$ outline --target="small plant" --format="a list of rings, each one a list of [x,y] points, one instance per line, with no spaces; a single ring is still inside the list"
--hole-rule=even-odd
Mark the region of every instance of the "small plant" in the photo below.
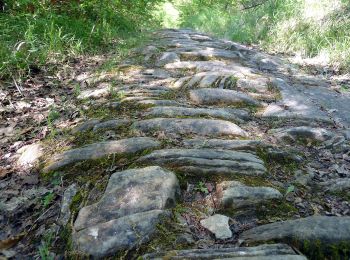
[[[207,194],[209,193],[208,188],[206,186],[204,182],[199,182],[194,189],[194,190]]]
[[[293,185],[289,185],[289,187],[288,187],[285,195],[289,195],[288,194],[295,191],[295,186]]]
[[[41,242],[41,244],[38,249],[39,251],[40,259],[43,260],[53,260],[54,258],[54,256],[50,253],[50,249],[53,237],[53,235],[50,231],[50,233],[46,234],[43,238]]]
[[[47,194],[43,197],[42,202],[43,207],[46,208],[49,206],[54,199],[55,197],[55,193],[51,192]]]
[[[74,94],[77,98],[81,93],[81,89],[80,84],[75,84],[74,89]]]

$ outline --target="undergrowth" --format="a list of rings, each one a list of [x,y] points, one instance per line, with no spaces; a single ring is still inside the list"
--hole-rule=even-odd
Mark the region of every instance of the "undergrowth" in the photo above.
[[[143,31],[159,27],[161,17],[155,13],[161,0],[142,1],[102,0],[71,1],[37,0],[32,1],[24,0],[7,0],[4,6],[0,6],[0,80],[22,79],[37,73],[41,70],[47,71],[51,68],[50,64],[61,64],[72,58],[76,58],[84,54],[99,54],[110,50],[121,51],[125,48],[129,49],[135,44],[135,40],[141,37]]]
[[[311,57],[323,64],[330,64],[337,70],[349,71],[348,66],[350,62],[350,5],[349,1],[335,0],[302,0],[298,1],[290,0],[239,0],[231,1],[227,0],[211,1],[191,0],[193,1],[178,1],[177,5],[181,12],[181,27],[188,27],[247,44],[258,44],[267,50],[273,52],[293,54],[302,57]]]

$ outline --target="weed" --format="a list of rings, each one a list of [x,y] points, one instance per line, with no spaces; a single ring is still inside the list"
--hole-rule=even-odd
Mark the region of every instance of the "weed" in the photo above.
[[[46,208],[49,206],[54,199],[56,195],[54,194],[56,193],[51,192],[47,194],[43,197],[42,202],[43,207]]]
[[[51,233],[47,233],[43,238],[41,242],[41,244],[38,249],[39,251],[40,259],[45,260],[53,260],[54,258],[54,256],[50,253],[50,249],[53,238],[53,234]]]

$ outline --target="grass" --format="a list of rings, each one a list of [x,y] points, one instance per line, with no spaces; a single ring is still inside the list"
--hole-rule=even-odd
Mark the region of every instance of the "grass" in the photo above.
[[[14,1],[8,0],[4,12],[0,12],[0,80],[21,79],[31,76],[42,69],[49,70],[51,64],[63,64],[69,59],[78,57],[83,54],[92,54],[105,53],[109,50],[125,50],[126,44],[128,49],[132,48],[129,39],[136,38],[143,30],[159,27],[161,17],[155,13],[161,0],[143,1],[130,1],[126,2],[119,0],[109,1],[105,0],[97,1],[92,0],[82,1],[63,1],[55,4],[42,0],[30,1],[24,0]]]
[[[226,5],[224,1],[218,1],[214,3],[204,4],[211,1],[203,1],[193,0],[190,4],[181,2],[177,5],[181,12],[181,27],[190,27],[222,37],[248,44],[258,44],[270,52],[279,52],[291,54],[295,54],[305,57],[317,58],[320,62],[332,65],[337,70],[349,71],[348,65],[350,64],[350,5],[348,1],[334,0],[303,0],[299,1],[289,0],[268,0],[255,8],[247,9],[242,11],[242,5]],[[235,1],[239,3],[243,1]]]

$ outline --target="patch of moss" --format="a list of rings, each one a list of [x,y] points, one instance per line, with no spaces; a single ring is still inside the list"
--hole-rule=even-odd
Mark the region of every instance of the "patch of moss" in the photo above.
[[[290,243],[292,244],[302,252],[310,259],[335,259],[333,260],[350,259],[350,241],[344,241],[337,243],[326,243],[319,240],[312,241],[308,240],[304,240],[298,241],[300,240],[293,239]]]
[[[269,222],[270,220],[277,219],[283,219],[283,220],[291,218],[297,211],[297,210],[292,204],[287,202],[288,201],[275,200],[277,201],[270,201],[269,203],[262,205],[258,206],[256,212],[257,215],[260,220]]]

